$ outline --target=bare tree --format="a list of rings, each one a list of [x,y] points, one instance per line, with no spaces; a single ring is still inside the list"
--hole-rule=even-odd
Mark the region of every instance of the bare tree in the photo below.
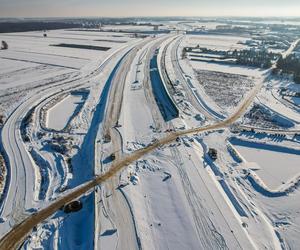
[[[5,50],[8,49],[8,44],[4,41],[2,41],[1,45],[1,49]]]

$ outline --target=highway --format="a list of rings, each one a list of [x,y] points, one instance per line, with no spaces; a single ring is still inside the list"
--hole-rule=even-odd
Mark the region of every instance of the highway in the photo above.
[[[153,91],[150,79],[149,68],[150,70],[150,62],[151,58],[155,52],[155,51],[159,46],[166,38],[162,40],[157,41],[153,44],[151,44],[151,46],[148,50],[146,54],[145,63],[143,68],[144,72],[144,74],[143,87],[145,96],[148,103],[151,108],[151,112],[154,123],[157,130],[162,130],[163,124],[159,121],[163,120],[162,115],[156,103],[155,99],[153,95]]]
[[[184,89],[187,95],[188,99],[196,110],[197,110],[204,115],[205,115],[206,118],[211,120],[214,121],[220,120],[220,118],[214,114],[211,110],[207,110],[207,109],[203,104],[202,100],[199,100],[199,96],[197,96],[187,81],[179,62],[180,59],[178,55],[178,49],[181,42],[183,38],[183,36],[179,36],[178,38],[173,41],[172,42],[176,43],[172,46],[171,51],[171,61],[176,77],[181,84],[181,85]]]
[[[284,52],[282,54],[283,59],[286,59],[294,50],[298,45],[300,43],[300,39],[298,39],[292,43],[289,48],[290,49],[288,49]]]
[[[102,191],[100,194],[102,200],[107,214],[117,229],[117,236],[116,249],[139,249],[138,240],[133,219],[125,197],[121,191],[116,188],[120,185],[118,174],[101,186]],[[123,154],[122,149],[123,148],[121,135],[120,134],[115,127],[119,119],[123,101],[123,94],[127,76],[136,54],[148,41],[147,39],[140,45],[136,47],[124,58],[124,62],[117,71],[113,79],[106,110],[104,119],[102,132],[96,140],[100,140],[106,136],[111,137],[112,147],[111,152],[115,152],[115,160],[120,160]],[[95,164],[96,168],[103,169],[98,164],[98,157],[96,157]],[[106,199],[104,193],[111,193]],[[97,244],[97,245],[101,247],[101,238]],[[101,229],[101,221],[95,222],[100,224]],[[96,150],[100,151],[101,146]],[[103,159],[99,160],[103,162]]]
[[[169,149],[173,160],[172,164],[176,167],[181,180],[182,187],[193,219],[193,224],[195,225],[196,235],[198,239],[199,248],[204,249],[226,249],[227,245],[225,240],[220,232],[216,228],[210,217],[210,213],[209,209],[212,209],[215,216],[220,221],[226,221],[218,209],[213,208],[208,208],[203,202],[204,197],[211,197],[210,201],[214,204],[214,199],[207,193],[209,192],[203,179],[197,179],[198,184],[206,188],[201,188],[201,193],[198,193],[191,181],[187,170],[192,166],[185,164],[183,159],[185,152],[182,152],[182,147],[175,145]],[[174,125],[171,121],[167,123],[161,116],[155,116],[156,109],[155,106],[151,107],[152,116],[155,124],[159,124],[163,131],[170,129],[174,129]],[[232,238],[226,238],[230,242],[230,246],[234,246],[235,250],[239,246],[239,242],[234,236],[234,234],[226,233]],[[151,50],[149,50],[148,58],[151,58],[158,44],[154,44]],[[170,43],[168,43],[163,50],[162,55],[162,61],[165,61],[166,57],[166,50]],[[168,78],[164,63],[163,62],[162,67],[165,82]],[[229,232],[232,230],[227,226],[221,230]],[[151,98],[154,99],[153,93]],[[205,198],[207,203],[209,201]],[[224,225],[228,225],[225,222]]]
[[[69,191],[66,195],[59,198],[47,207],[30,216],[16,226],[0,240],[0,249],[6,250],[9,249],[16,249],[30,233],[33,228],[34,227],[45,220],[61,208],[65,204],[73,200],[78,198],[95,187],[112,178],[121,170],[138,159],[160,147],[168,144],[175,140],[178,137],[191,134],[200,133],[226,128],[232,124],[243,115],[251,103],[262,86],[263,82],[255,86],[233,115],[222,121],[209,125],[203,127],[195,128],[173,132],[142,149],[138,150],[115,161],[110,168],[106,172],[92,180],[85,183],[71,191]]]

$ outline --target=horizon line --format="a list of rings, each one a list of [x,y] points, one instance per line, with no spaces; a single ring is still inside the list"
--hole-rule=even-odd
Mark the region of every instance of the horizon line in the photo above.
[[[184,16],[176,15],[162,15],[154,16],[156,15],[142,16],[138,16],[131,15],[127,16],[42,16],[31,16],[33,17],[27,16],[10,16],[12,17],[6,16],[0,17],[0,19],[56,19],[63,18],[67,19],[78,18],[94,18],[92,19],[99,18],[121,19],[132,18],[255,18],[268,19],[272,18],[275,19],[279,19],[283,18],[288,19],[300,18],[300,16],[290,16],[282,15],[284,16],[274,15],[267,16],[259,15],[255,15],[251,16],[245,15],[220,15],[194,16],[190,16],[182,15]]]

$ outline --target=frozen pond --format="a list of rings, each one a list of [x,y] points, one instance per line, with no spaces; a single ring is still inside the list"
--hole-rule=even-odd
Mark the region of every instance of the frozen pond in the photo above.
[[[300,151],[283,147],[243,141],[237,140],[232,140],[231,142],[239,152],[243,156],[246,161],[251,162],[255,162],[261,167],[256,172],[259,176],[269,188],[274,189],[278,188],[283,182],[287,182],[295,176],[300,175]]]
[[[48,110],[47,121],[47,127],[58,131],[64,129],[72,118],[73,114],[75,113],[77,108],[78,108],[83,104],[84,100],[83,96],[81,95],[76,95],[70,94],[72,95],[69,95],[61,101],[59,102],[54,106]]]

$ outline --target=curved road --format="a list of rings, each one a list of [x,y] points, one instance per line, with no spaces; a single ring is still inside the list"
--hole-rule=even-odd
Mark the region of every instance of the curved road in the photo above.
[[[191,103],[199,112],[203,114],[209,119],[213,121],[216,121],[224,119],[222,117],[218,116],[216,112],[210,109],[205,105],[204,104],[203,100],[202,100],[199,95],[198,97],[195,91],[190,85],[190,84],[186,78],[179,62],[180,59],[178,55],[178,49],[181,42],[182,42],[183,36],[179,36],[178,38],[173,41],[172,40],[173,45],[171,51],[171,58],[172,66],[176,75],[176,77],[179,81],[184,89],[187,95],[188,99]]]
[[[7,194],[1,208],[1,215],[5,218],[11,217],[14,220],[9,223],[18,224],[26,217],[26,209],[34,207],[36,187],[31,183],[35,181],[37,173],[30,156],[21,138],[20,131],[21,122],[28,111],[37,101],[52,92],[53,92],[53,88],[60,89],[62,84],[65,84],[64,80],[70,80],[65,78],[60,81],[62,82],[42,91],[39,90],[26,101],[21,104],[11,115],[5,124],[2,131],[2,139],[3,147],[8,156],[10,169],[9,170],[9,183],[8,188],[6,191]]]
[[[53,79],[49,79],[48,85],[44,85],[37,88],[30,96],[30,97],[18,106],[8,118],[1,131],[3,147],[9,161],[8,178],[8,183],[5,192],[6,193],[0,208],[0,214],[4,219],[9,218],[5,225],[15,226],[21,223],[32,211],[31,209],[39,205],[38,200],[39,184],[33,184],[39,180],[39,170],[35,165],[21,137],[20,130],[21,123],[29,110],[36,106],[41,101],[50,96],[61,93],[63,87],[65,91],[67,89],[77,88],[81,85],[86,84],[87,80],[92,77],[98,72],[102,71],[104,66],[120,51],[127,46],[122,46],[107,57],[95,71],[84,73],[73,72],[66,75],[65,74],[54,77]],[[8,228],[2,230],[9,230]]]

